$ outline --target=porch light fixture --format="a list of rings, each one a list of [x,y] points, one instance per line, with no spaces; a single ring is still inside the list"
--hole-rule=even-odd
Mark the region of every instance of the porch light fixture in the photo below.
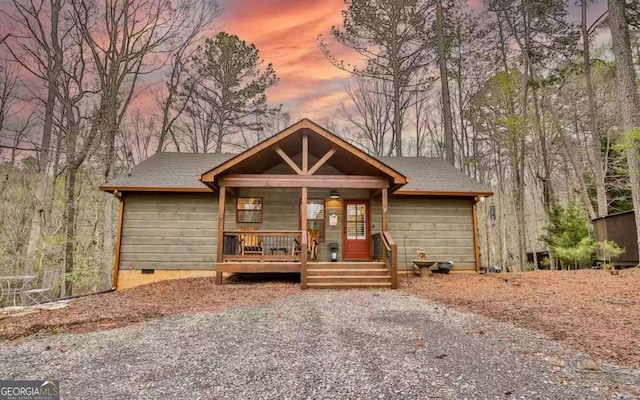
[[[340,197],[337,191],[335,189],[333,190],[332,190],[329,197],[332,199],[339,199]]]

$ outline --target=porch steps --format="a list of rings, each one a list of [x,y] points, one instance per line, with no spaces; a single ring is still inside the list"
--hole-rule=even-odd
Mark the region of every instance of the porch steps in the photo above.
[[[361,262],[310,262],[306,265],[308,270],[315,269],[347,269],[351,270],[358,269],[386,269],[384,262],[366,261]]]
[[[340,262],[338,263],[309,263],[307,269],[307,284],[308,288],[323,289],[362,288],[391,288],[391,277],[389,271],[384,263],[380,262]]]
[[[372,277],[370,276],[377,277],[390,277],[388,269],[384,268],[373,268],[375,269],[366,268],[350,269],[336,268],[334,269],[308,269],[308,276],[321,276],[328,277],[332,276],[337,275],[338,277],[344,274],[348,274],[353,276]]]
[[[348,289],[371,288],[391,288],[391,282],[387,282],[355,283],[320,283],[310,282],[306,285],[311,289]]]

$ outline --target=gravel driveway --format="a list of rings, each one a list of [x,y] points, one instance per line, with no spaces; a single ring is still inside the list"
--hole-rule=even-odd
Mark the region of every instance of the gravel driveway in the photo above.
[[[51,378],[59,380],[64,399],[281,399],[285,398],[370,399],[405,398],[434,399],[631,399],[640,377],[637,371],[592,363],[552,342],[511,326],[470,314],[464,314],[397,291],[306,291],[257,308],[239,308],[220,313],[180,315],[112,330],[80,334],[34,337],[20,344],[0,346],[0,378],[23,379]]]

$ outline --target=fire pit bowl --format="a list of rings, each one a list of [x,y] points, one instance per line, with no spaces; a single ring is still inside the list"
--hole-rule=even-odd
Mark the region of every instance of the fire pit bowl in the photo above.
[[[438,261],[437,264],[437,269],[433,271],[435,272],[447,274],[448,274],[453,266],[453,262],[451,261]]]

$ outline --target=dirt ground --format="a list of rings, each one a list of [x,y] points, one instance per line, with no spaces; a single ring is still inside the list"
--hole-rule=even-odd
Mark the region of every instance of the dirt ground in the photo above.
[[[636,367],[640,365],[640,269],[623,270],[617,275],[611,275],[608,271],[594,270],[566,271],[537,271],[509,274],[469,275],[449,275],[435,274],[428,278],[408,277],[402,278],[400,287],[409,293],[459,308],[477,313],[543,333],[553,339],[559,340],[598,359]]]
[[[401,277],[400,288],[411,294],[477,313],[543,333],[552,339],[561,340],[573,348],[583,351],[597,359],[635,367],[640,366],[640,269],[622,271],[616,277],[605,271],[592,270],[572,271],[540,271],[512,274],[468,275],[434,275],[428,278]],[[261,305],[276,299],[301,292],[296,281],[280,281],[258,280],[215,286],[212,278],[189,279],[161,282],[126,290],[95,295],[75,299],[67,308],[23,316],[0,319],[0,341],[12,341],[37,333],[83,332],[118,327],[175,313],[217,311],[232,307]]]
[[[299,286],[294,282],[263,282],[259,280],[251,282],[237,282],[221,286],[214,285],[214,278],[194,278],[188,279],[165,281],[124,290],[83,297],[73,300],[67,308],[55,310],[45,310],[35,314],[0,319],[0,341],[14,340],[37,333],[57,334],[63,332],[82,332],[113,328],[181,312],[198,312],[215,311],[238,306],[256,306],[299,292]]]

